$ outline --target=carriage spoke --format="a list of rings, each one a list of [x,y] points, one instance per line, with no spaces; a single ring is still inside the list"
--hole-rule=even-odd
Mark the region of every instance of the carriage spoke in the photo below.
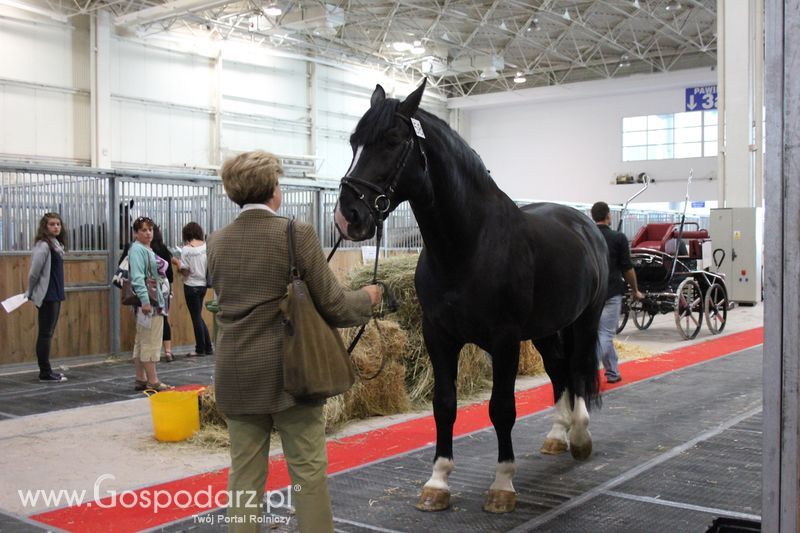
[[[719,282],[715,282],[708,288],[705,299],[704,311],[708,328],[714,334],[718,334],[724,329],[727,318],[728,302],[726,292],[723,284]]]
[[[703,295],[697,282],[692,278],[686,278],[680,284],[676,292],[675,303],[675,314],[676,324],[680,332],[685,339],[692,339],[696,337],[701,327],[704,309],[703,302]]]

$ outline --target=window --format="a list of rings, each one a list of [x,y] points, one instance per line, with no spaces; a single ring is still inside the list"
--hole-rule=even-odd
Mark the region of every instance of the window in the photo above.
[[[623,161],[691,158],[696,157],[708,157],[717,155],[717,111],[687,112],[672,114],[623,117],[622,132]]]

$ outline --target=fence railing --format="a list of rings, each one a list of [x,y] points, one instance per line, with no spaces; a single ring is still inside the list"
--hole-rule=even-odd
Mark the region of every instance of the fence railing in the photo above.
[[[180,245],[182,227],[189,221],[198,222],[209,234],[231,222],[239,214],[239,207],[229,200],[218,177],[204,174],[158,174],[149,172],[117,171],[65,168],[11,167],[0,165],[0,253],[28,252],[32,246],[39,220],[46,211],[60,212],[67,229],[70,251],[111,252],[112,259],[132,238],[132,221],[139,216],[148,216],[160,226],[165,243],[172,248]],[[331,248],[339,237],[332,217],[339,190],[324,186],[288,184],[284,183],[281,213],[313,225],[324,248]],[[386,221],[383,245],[386,249],[421,249],[422,239],[413,213],[408,203],[398,207]],[[642,226],[652,222],[676,222],[680,220],[679,212],[629,210],[624,214],[622,230],[630,240]],[[364,242],[343,242],[341,247],[352,248],[374,245],[374,238]],[[700,227],[708,227],[708,217],[687,216],[687,221],[698,223]],[[590,204],[566,203],[571,206],[589,215]],[[612,205],[613,228],[617,226],[621,208]]]

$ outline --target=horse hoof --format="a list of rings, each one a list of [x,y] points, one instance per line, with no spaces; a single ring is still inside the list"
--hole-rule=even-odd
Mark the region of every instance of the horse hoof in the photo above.
[[[493,489],[489,489],[483,508],[484,512],[495,513],[508,513],[514,511],[516,503],[516,493],[512,491]]]
[[[558,455],[563,453],[567,451],[567,446],[566,442],[551,438],[547,438],[544,442],[539,452],[543,454],[554,455]]]
[[[588,440],[587,442],[580,445],[573,444],[571,443],[570,447],[570,451],[573,458],[577,460],[585,460],[589,458],[592,453],[592,441]]]
[[[416,506],[417,510],[428,512],[441,511],[447,509],[450,504],[450,495],[449,491],[441,489],[427,487],[423,487],[420,497]]]

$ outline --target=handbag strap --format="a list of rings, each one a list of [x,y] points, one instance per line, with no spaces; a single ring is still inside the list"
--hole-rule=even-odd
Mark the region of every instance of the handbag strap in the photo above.
[[[289,261],[289,278],[290,282],[300,278],[299,270],[296,263],[296,254],[294,232],[294,219],[290,219],[287,228],[288,251]]]

